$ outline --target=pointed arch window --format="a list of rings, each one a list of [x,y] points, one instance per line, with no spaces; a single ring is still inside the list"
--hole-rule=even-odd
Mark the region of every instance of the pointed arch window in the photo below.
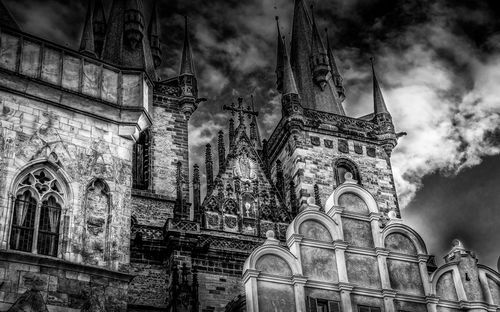
[[[150,180],[150,131],[146,130],[141,133],[137,141],[134,145],[133,154],[133,166],[132,170],[133,178],[133,188],[138,189],[144,190],[149,188]]]
[[[64,204],[62,188],[60,181],[46,169],[42,168],[37,168],[27,173],[20,181],[17,186],[13,208],[11,227],[10,240],[9,244],[11,249],[36,253],[51,256],[57,256],[59,243],[61,214]]]

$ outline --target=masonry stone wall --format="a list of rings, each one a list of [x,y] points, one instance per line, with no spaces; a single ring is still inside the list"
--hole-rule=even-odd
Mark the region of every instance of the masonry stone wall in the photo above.
[[[188,119],[180,110],[178,101],[173,98],[156,94],[154,98],[152,134],[152,171],[152,179],[153,183],[152,188],[155,193],[165,195],[175,199],[176,189],[176,167],[179,160],[182,164],[182,176],[185,183],[183,189],[184,198],[189,199],[189,174],[188,135]]]
[[[392,172],[387,160],[386,152],[379,146],[351,139],[344,139],[328,135],[303,131],[296,141],[292,135],[287,140],[283,148],[275,158],[283,163],[287,188],[287,200],[289,200],[289,185],[292,178],[296,188],[296,197],[300,198],[300,190],[304,189],[312,196],[314,196],[314,185],[318,185],[321,202],[323,205],[331,193],[338,185],[335,176],[335,161],[342,158],[352,161],[358,167],[361,183],[375,198],[382,212],[387,212],[391,210],[397,210],[397,203],[396,192],[392,176]],[[339,145],[340,140],[348,142],[348,150],[343,150]],[[276,176],[275,161],[272,165],[274,178]]]
[[[128,283],[130,279],[129,275],[98,268],[66,263],[60,260],[48,258],[41,259],[36,256],[21,253],[0,251],[0,277],[1,281],[0,292],[0,311],[7,311],[12,305],[21,304],[26,295],[37,295],[44,299],[39,311],[45,311],[41,309],[46,305],[51,311],[79,311],[84,308],[91,309],[87,311],[100,311],[104,309],[117,312],[126,310]]]
[[[88,185],[96,178],[102,179],[110,188],[110,219],[109,234],[111,253],[114,253],[111,267],[118,268],[118,264],[128,263],[130,215],[131,153],[132,141],[117,135],[118,127],[95,118],[79,115],[67,110],[57,108],[36,100],[5,92],[0,92],[1,101],[2,145],[3,152],[0,182],[1,187],[0,202],[4,209],[2,217],[5,221],[0,230],[3,248],[7,248],[7,241],[10,229],[9,217],[12,210],[9,204],[10,192],[14,192],[10,184],[25,166],[41,161],[49,161],[59,168],[67,177],[66,184],[72,195],[65,207],[62,220],[68,221],[62,229],[67,240],[64,252],[66,260],[79,262],[84,261],[85,256],[92,253],[88,250],[84,250],[82,241],[86,225],[85,220],[84,202]]]

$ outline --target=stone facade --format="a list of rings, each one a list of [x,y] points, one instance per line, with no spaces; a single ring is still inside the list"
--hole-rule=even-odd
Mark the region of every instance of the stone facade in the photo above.
[[[0,28],[0,311],[192,311],[205,312],[240,311],[308,311],[381,312],[438,312],[461,309],[497,311],[500,297],[499,273],[476,264],[475,256],[457,242],[446,259],[447,264],[436,270],[419,236],[401,221],[389,156],[402,133],[396,133],[374,72],[374,113],[357,119],[346,116],[341,105],[346,95],[331,49],[323,44],[305,0],[296,0],[290,55],[278,31],[277,88],[282,94],[282,118],[267,141],[261,139],[253,97],[223,106],[229,113],[227,134],[219,133],[217,149],[207,146],[206,158],[207,196],[201,199],[200,167],[189,165],[188,123],[200,103],[206,99],[199,97],[187,19],[179,74],[161,81],[156,77],[161,58],[158,11],[153,13],[146,28],[142,1],[114,0],[107,17],[100,0],[89,6],[79,51],[73,50],[24,33],[8,13],[1,16],[11,20]]]
[[[397,311],[497,311],[500,306],[498,295],[500,287],[500,273],[478,263],[474,253],[465,249],[459,240],[454,240],[452,250],[444,257],[446,263],[437,269],[433,263],[433,257],[428,254],[424,243],[418,234],[399,219],[392,219],[386,222],[373,195],[354,180],[348,180],[334,190],[325,205],[325,211],[310,201],[304,204],[301,211],[288,227],[286,245],[275,238],[274,233],[270,231],[264,244],[253,251],[245,263],[243,277],[246,297],[246,311],[366,311],[370,310],[390,312]],[[364,229],[357,227],[352,231],[353,224],[344,222],[348,219],[367,223],[368,227]],[[357,202],[350,200],[341,200],[345,196],[358,198]],[[241,306],[230,311],[245,310]],[[366,244],[368,235],[370,243]]]

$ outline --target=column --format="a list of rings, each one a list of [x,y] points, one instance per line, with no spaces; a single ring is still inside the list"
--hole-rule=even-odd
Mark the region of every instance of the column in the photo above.
[[[340,294],[341,298],[341,311],[344,312],[353,312],[352,307],[351,297],[351,293],[353,289],[353,286],[348,284],[343,283],[339,283]]]
[[[243,283],[245,287],[246,301],[246,312],[259,312],[258,304],[257,283],[257,279],[260,271],[249,269],[244,272],[243,278]]]
[[[418,255],[419,267],[420,272],[425,295],[427,296],[431,295],[431,288],[427,266],[428,256],[426,255]]]
[[[306,300],[305,291],[304,287],[307,280],[305,277],[297,275],[293,275],[292,278],[292,282],[294,286],[295,302],[296,308],[296,312],[306,312]]]
[[[346,269],[345,249],[346,251],[348,245],[346,242],[342,241],[335,241],[334,244],[336,259],[338,273],[339,279],[339,283],[348,283],[347,268]]]

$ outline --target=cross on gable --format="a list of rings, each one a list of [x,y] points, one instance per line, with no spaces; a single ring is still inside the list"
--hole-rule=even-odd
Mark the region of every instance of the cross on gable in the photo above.
[[[238,107],[236,107],[234,103],[235,102],[231,103],[231,106],[225,105],[223,106],[223,110],[230,111],[233,117],[237,112],[239,116],[240,125],[241,124],[243,124],[244,117],[245,113],[249,118],[253,115],[254,116],[258,116],[258,112],[254,111],[253,107],[248,106],[245,108],[243,104],[243,98],[239,96],[238,101]]]

